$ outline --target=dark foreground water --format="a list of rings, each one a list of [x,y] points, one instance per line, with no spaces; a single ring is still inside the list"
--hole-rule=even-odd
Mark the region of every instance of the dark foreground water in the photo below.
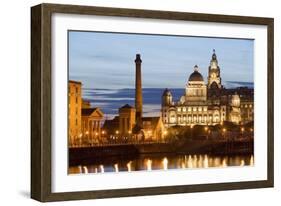
[[[203,154],[199,155],[185,155],[155,154],[153,155],[141,155],[136,158],[131,159],[127,157],[114,157],[103,159],[99,159],[93,164],[89,164],[73,166],[69,167],[69,174],[93,173],[122,172],[141,171],[162,170],[177,169],[200,168],[225,167],[236,166],[254,166],[254,159],[253,155],[245,155],[223,156],[215,156]]]

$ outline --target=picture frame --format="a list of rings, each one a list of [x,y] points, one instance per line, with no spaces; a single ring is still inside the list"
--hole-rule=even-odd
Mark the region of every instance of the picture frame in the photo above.
[[[239,16],[193,13],[147,10],[100,7],[72,5],[48,4],[41,4],[31,8],[31,198],[42,202],[74,200],[119,197],[183,193],[213,191],[244,189],[273,187],[274,183],[274,81],[274,63],[274,20],[271,18]],[[53,169],[52,156],[58,154],[52,154],[52,122],[54,118],[52,114],[52,90],[59,85],[54,85],[52,79],[52,57],[52,16],[55,14],[63,14],[87,16],[95,15],[101,17],[124,17],[130,19],[139,18],[148,21],[151,19],[175,21],[188,21],[194,24],[202,22],[209,22],[228,24],[239,24],[247,27],[248,25],[265,26],[267,31],[267,37],[266,41],[267,45],[267,67],[266,71],[267,79],[267,121],[263,123],[267,125],[267,145],[266,150],[267,154],[266,165],[267,178],[263,180],[235,182],[210,183],[183,185],[176,185],[145,187],[113,189],[92,190],[82,191],[56,192],[52,191],[53,177],[52,173]]]

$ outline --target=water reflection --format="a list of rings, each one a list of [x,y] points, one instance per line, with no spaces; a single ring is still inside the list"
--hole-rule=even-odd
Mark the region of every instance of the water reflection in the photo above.
[[[131,167],[132,161],[129,161],[127,164],[128,172],[131,172]]]
[[[165,157],[162,162],[163,162],[163,169],[166,170],[168,169],[168,159]]]
[[[69,174],[79,174],[113,172],[126,172],[148,170],[146,171],[157,170],[182,169],[203,168],[218,167],[241,166],[254,166],[254,159],[253,155],[227,156],[215,156],[203,154],[204,155],[161,155],[139,156],[138,158],[129,160],[120,158],[112,159],[106,159],[98,160],[105,162],[102,164],[94,164],[73,166],[69,168]]]
[[[118,164],[114,164],[115,172],[119,172]]]
[[[88,168],[85,166],[83,166],[82,173],[88,174]]]
[[[148,172],[149,171],[153,170],[152,169],[152,160],[148,159],[146,162]]]
[[[103,173],[104,173],[104,166],[102,165],[100,165],[100,172]]]

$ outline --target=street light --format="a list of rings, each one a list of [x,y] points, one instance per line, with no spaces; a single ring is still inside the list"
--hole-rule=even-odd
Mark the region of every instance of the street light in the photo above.
[[[82,142],[82,133],[80,133],[79,136],[79,143],[81,146]]]
[[[89,134],[88,136],[89,132],[87,130],[85,133],[87,143],[89,143]]]
[[[224,127],[222,131],[223,131],[224,139],[225,137],[226,127],[225,129]]]
[[[208,140],[208,127],[206,126],[205,125],[204,129],[206,133],[207,137]]]
[[[243,138],[244,130],[245,130],[244,127],[241,127],[241,130],[242,136]]]
[[[193,125],[191,123],[190,128],[191,139],[192,137],[193,139]]]

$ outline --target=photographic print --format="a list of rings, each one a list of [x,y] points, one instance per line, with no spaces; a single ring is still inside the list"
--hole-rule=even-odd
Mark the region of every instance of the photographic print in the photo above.
[[[134,9],[54,4],[42,4],[31,7],[31,197],[42,202],[136,196],[274,187],[274,182],[274,39],[274,19],[262,17],[236,16],[215,14]]]
[[[69,30],[68,35],[68,164],[68,174],[75,174],[148,171],[160,170],[199,169],[225,167],[245,167],[254,165],[254,39],[213,38],[203,37],[101,32]]]

